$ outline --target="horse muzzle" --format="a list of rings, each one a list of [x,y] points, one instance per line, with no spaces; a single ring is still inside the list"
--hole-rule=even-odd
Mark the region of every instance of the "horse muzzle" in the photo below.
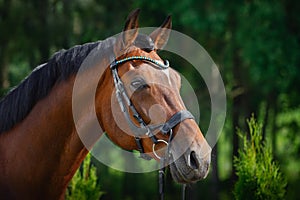
[[[173,178],[176,182],[185,184],[188,183],[194,183],[200,180],[205,178],[208,174],[211,160],[211,149],[208,145],[205,150],[204,152],[197,151],[192,148],[187,149],[186,152],[173,162],[171,163],[169,167]],[[173,157],[172,155],[171,153],[171,157]]]

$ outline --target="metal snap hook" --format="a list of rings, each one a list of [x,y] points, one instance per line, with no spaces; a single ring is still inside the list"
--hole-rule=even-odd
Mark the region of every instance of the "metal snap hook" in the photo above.
[[[160,161],[161,159],[161,157],[157,154],[155,150],[155,146],[159,143],[163,143],[167,145],[168,146],[169,145],[167,141],[161,139],[157,140],[156,144],[155,142],[154,144],[153,142],[152,151],[156,158],[157,157]]]

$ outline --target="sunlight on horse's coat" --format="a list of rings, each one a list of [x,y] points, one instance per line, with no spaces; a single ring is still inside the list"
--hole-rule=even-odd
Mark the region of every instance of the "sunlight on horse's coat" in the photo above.
[[[167,78],[169,84],[171,85],[171,82],[169,69],[165,69],[161,71],[165,74],[166,74]]]

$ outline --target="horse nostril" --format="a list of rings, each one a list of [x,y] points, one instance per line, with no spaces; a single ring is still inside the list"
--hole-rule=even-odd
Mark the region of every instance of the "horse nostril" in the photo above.
[[[197,159],[196,154],[193,150],[190,154],[189,159],[189,164],[192,169],[198,169],[199,167],[199,163]]]

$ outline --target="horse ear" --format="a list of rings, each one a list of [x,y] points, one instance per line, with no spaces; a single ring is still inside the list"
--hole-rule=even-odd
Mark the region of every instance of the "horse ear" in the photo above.
[[[122,47],[126,48],[130,46],[135,40],[138,34],[138,18],[140,11],[140,9],[137,9],[133,11],[128,15],[125,25],[125,26],[123,30],[122,37],[124,46]]]
[[[162,25],[151,33],[150,36],[153,41],[155,45],[155,50],[163,49],[166,44],[167,44],[169,37],[172,26],[172,22],[170,14],[165,20]]]

